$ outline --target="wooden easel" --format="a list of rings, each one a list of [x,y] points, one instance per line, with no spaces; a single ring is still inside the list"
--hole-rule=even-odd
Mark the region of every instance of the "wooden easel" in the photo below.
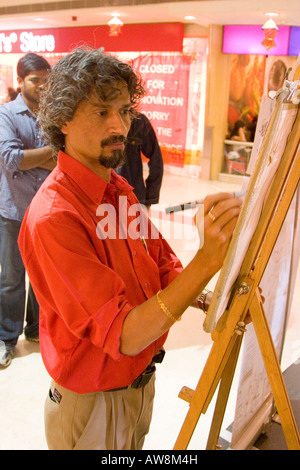
[[[207,450],[216,449],[229,394],[238,358],[243,336],[246,330],[247,318],[251,317],[269,380],[273,396],[287,444],[289,449],[300,450],[300,437],[295,420],[266,317],[259,289],[259,285],[283,223],[299,183],[300,175],[300,109],[286,147],[272,184],[248,251],[241,268],[239,276],[232,290],[232,294],[229,305],[212,332],[213,345],[199,381],[194,391],[186,387],[181,390],[179,397],[191,404],[175,444],[174,450],[182,450],[187,448],[201,414],[206,412],[218,386],[220,384],[211,427],[207,443]]]

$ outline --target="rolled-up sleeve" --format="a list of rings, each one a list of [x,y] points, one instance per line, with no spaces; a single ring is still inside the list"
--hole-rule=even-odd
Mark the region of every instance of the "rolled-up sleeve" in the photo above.
[[[17,171],[19,166],[22,161],[24,157],[24,145],[21,139],[18,138],[15,129],[15,125],[10,116],[3,111],[0,114],[0,154],[1,164],[5,167],[7,171],[12,172]]]

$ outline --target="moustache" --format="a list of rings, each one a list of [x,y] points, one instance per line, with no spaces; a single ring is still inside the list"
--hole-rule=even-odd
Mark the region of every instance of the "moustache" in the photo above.
[[[115,144],[113,143],[118,143],[118,142],[126,144],[127,140],[125,136],[123,135],[115,135],[110,137],[106,139],[105,139],[101,142],[101,146],[104,147],[108,145]]]

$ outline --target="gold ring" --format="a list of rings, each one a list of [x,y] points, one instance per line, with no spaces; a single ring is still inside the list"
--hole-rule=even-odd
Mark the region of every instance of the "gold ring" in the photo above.
[[[213,215],[212,210],[212,208],[208,213],[208,215],[214,223],[215,220],[217,218]]]

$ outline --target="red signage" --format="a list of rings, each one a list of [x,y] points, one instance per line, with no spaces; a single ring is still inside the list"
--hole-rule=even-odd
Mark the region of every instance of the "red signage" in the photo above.
[[[4,31],[0,32],[0,53],[25,53],[29,52],[42,53],[66,53],[79,46],[87,46],[99,48],[103,47],[105,51],[113,52],[120,51],[181,51],[183,43],[183,24],[179,23],[160,23],[156,24],[146,24],[122,25],[120,36],[109,36],[109,26],[95,26],[68,28],[26,30]]]
[[[188,100],[188,93],[190,62],[190,58],[181,54],[149,54],[137,57],[133,63],[134,67],[139,70],[143,77],[148,94],[143,100],[142,111],[150,120],[156,132],[159,143],[163,154],[164,162],[176,166],[184,167],[186,135]]]

